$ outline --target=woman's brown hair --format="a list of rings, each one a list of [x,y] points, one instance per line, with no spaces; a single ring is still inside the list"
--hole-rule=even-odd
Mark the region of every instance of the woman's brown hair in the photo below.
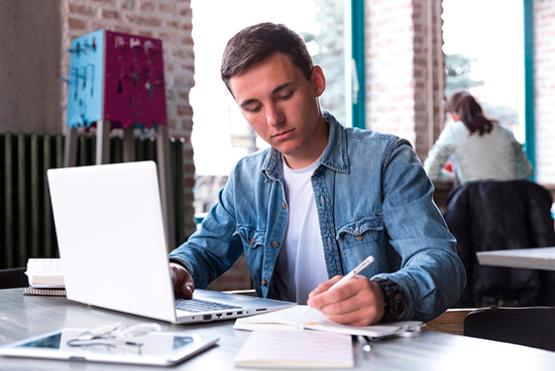
[[[461,91],[453,94],[450,98],[448,102],[447,108],[450,113],[454,113],[458,115],[460,119],[472,134],[477,131],[481,137],[485,133],[491,132],[493,125],[498,121],[490,119],[484,115],[482,108],[475,98],[467,92]]]

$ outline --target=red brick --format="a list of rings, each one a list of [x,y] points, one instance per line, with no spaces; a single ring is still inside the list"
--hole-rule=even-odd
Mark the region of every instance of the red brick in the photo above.
[[[193,123],[191,119],[188,119],[183,121],[183,127],[185,131],[185,132],[190,133],[192,130]]]
[[[123,26],[118,24],[118,25],[113,26],[112,29],[117,32],[126,33],[132,33],[132,32],[131,28],[127,26]]]
[[[176,74],[174,77],[174,83],[178,86],[188,86],[192,85],[193,81],[191,76],[189,76],[182,74]]]
[[[68,12],[71,14],[77,14],[86,16],[91,17],[89,16],[94,16],[96,13],[96,9],[90,6],[82,5],[72,3],[68,3]]]
[[[177,112],[178,116],[185,116],[192,115],[192,108],[190,105],[186,105],[180,104],[181,105],[177,105]]]
[[[195,169],[195,166],[191,164],[184,164],[183,169],[184,172],[188,172],[193,173]]]
[[[193,70],[194,68],[194,61],[193,59],[189,59],[187,63],[185,63],[181,64],[181,68],[184,70],[188,71],[189,70]]]
[[[107,27],[106,21],[102,20],[93,20],[90,25],[89,30],[107,29],[111,27]]]
[[[129,22],[136,25],[142,26],[146,26],[157,27],[161,25],[161,20],[156,18],[152,16],[148,17],[129,15],[125,16]]]
[[[160,39],[165,43],[173,43],[173,42],[175,39],[175,32],[158,32],[156,36]]]
[[[183,37],[180,41],[181,44],[184,45],[190,46],[194,45],[194,41],[193,41],[192,37]]]
[[[182,140],[184,144],[186,144],[190,145],[191,143],[191,136],[187,134],[183,134],[181,137],[181,141]]]
[[[91,0],[92,2],[99,3],[106,5],[115,5],[116,0]]]
[[[176,14],[176,4],[173,2],[169,2],[171,3],[160,3],[159,6],[159,10],[164,13]]]
[[[68,26],[70,30],[85,30],[87,27],[87,22],[79,19],[69,17],[68,20]]]
[[[177,49],[176,49],[172,52],[172,56],[181,59],[183,59],[189,56],[190,54],[190,52],[188,50],[181,48]]]
[[[140,6],[140,10],[144,12],[154,12],[156,8],[156,4],[154,2],[150,1],[143,1]]]
[[[175,21],[170,21],[166,22],[166,25],[171,28],[178,29],[179,29],[179,22]]]
[[[179,99],[182,99],[188,101],[189,99],[189,91],[179,91],[178,94]]]
[[[121,9],[128,10],[134,10],[135,8],[135,0],[125,0],[120,3],[120,5]]]
[[[106,19],[110,19],[119,20],[121,17],[120,12],[115,10],[102,9],[102,18]]]

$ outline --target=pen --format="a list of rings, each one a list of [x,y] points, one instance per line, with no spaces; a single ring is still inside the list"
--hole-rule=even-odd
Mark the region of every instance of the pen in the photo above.
[[[357,335],[357,340],[362,350],[365,354],[367,354],[371,351],[371,347],[370,343],[366,337],[366,336],[361,335]]]
[[[372,254],[365,259],[351,271],[346,275],[341,278],[340,280],[330,287],[330,289],[341,285],[345,283],[350,279],[361,272],[367,267],[374,261]]]
[[[367,267],[375,260],[371,254],[352,270],[344,276],[338,281],[329,288],[328,290],[330,290],[345,283],[353,277],[361,272]],[[299,315],[299,317],[302,317],[310,308],[311,307],[306,307]]]

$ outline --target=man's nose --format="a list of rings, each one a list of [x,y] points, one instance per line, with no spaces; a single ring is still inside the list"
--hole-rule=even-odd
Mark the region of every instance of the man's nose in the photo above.
[[[285,122],[283,113],[279,107],[275,105],[273,105],[268,107],[266,111],[266,115],[267,125],[269,126],[278,127],[280,126]]]

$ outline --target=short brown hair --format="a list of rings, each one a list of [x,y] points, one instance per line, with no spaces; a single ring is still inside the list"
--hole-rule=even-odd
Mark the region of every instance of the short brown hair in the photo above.
[[[229,40],[223,54],[221,69],[221,77],[227,87],[230,78],[244,71],[251,66],[262,61],[277,52],[283,53],[289,57],[295,66],[300,68],[305,77],[310,80],[313,66],[313,62],[304,42],[300,35],[281,24],[277,24],[266,22],[247,27],[239,32]]]

